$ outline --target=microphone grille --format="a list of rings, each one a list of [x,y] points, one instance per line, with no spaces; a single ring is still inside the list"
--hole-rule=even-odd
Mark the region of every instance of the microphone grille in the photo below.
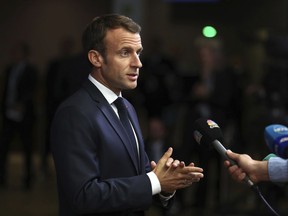
[[[201,145],[204,144],[204,145],[208,145],[214,141],[215,140],[219,140],[217,141],[223,142],[223,137],[222,132],[220,128],[217,123],[210,119],[202,118],[200,118],[195,121],[193,129],[193,135],[196,142]]]

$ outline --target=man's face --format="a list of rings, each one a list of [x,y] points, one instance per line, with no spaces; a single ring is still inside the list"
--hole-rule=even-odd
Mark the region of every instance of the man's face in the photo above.
[[[101,82],[107,87],[117,94],[122,90],[127,89],[132,89],[136,88],[137,84],[137,80],[139,75],[139,70],[142,66],[139,56],[142,50],[141,38],[139,34],[131,33],[121,28],[118,29],[110,30],[107,33],[105,40],[106,50],[106,54],[105,59],[103,56],[103,60],[100,72]]]

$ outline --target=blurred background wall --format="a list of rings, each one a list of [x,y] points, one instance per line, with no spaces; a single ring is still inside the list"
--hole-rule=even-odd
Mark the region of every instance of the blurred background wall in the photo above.
[[[214,25],[218,30],[219,36],[225,39],[228,49],[238,54],[242,47],[243,41],[253,38],[261,30],[268,31],[272,33],[286,33],[287,27],[287,2],[283,0],[271,1],[273,0],[254,0],[249,2],[237,0],[231,1],[232,0],[205,1],[201,3],[201,0],[188,1],[166,0],[137,0],[133,1],[121,0],[100,0],[96,1],[90,0],[79,1],[75,0],[15,0],[5,1],[1,1],[0,16],[1,33],[0,38],[1,43],[0,64],[5,65],[9,60],[10,46],[17,41],[22,40],[28,41],[33,52],[33,59],[40,68],[42,73],[48,59],[58,54],[58,45],[63,37],[71,36],[75,41],[77,50],[81,49],[80,39],[82,31],[86,24],[94,17],[103,13],[112,12],[120,12],[128,15],[132,17],[143,26],[143,41],[144,45],[149,45],[149,41],[152,37],[159,36],[165,44],[165,48],[169,51],[175,53],[175,51],[183,52],[184,56],[188,54],[191,45],[194,38],[200,35],[202,27],[206,25]]]
[[[142,35],[144,50],[144,56],[153,46],[153,39],[160,38],[163,50],[177,61],[181,74],[190,73],[194,62],[193,53],[194,39],[202,35],[202,28],[207,25],[211,25],[217,28],[218,33],[217,37],[224,41],[229,60],[234,64],[245,67],[254,82],[258,82],[263,73],[262,63],[265,59],[265,51],[262,42],[270,35],[287,35],[287,0],[254,0],[250,1],[230,0],[160,0],[85,0],[81,1],[73,0],[5,0],[0,3],[0,24],[1,28],[0,41],[0,65],[3,69],[11,60],[11,46],[18,41],[25,41],[31,46],[31,59],[39,69],[40,78],[44,80],[48,61],[58,55],[61,42],[66,38],[71,38],[74,43],[73,53],[81,52],[81,35],[85,26],[93,17],[105,13],[117,12],[129,15],[143,26]],[[41,104],[39,110],[41,115]],[[41,85],[39,91],[41,95]]]

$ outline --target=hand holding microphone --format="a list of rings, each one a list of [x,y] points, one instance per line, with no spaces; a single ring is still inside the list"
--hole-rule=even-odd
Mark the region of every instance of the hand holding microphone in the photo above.
[[[237,162],[239,166],[235,166],[227,161],[225,161],[225,166],[228,167],[229,172],[233,179],[237,181],[241,181],[246,173],[250,177],[253,182],[257,183],[263,181],[270,181],[274,179],[280,179],[279,177],[275,177],[272,173],[277,173],[275,170],[275,166],[281,172],[280,170],[285,170],[286,165],[285,161],[279,158],[288,159],[288,129],[286,126],[278,124],[273,124],[266,127],[264,131],[264,138],[268,147],[273,154],[272,153],[268,155],[261,161],[252,159],[249,155],[245,154],[236,154],[231,151],[227,150],[227,155],[232,159]],[[271,157],[277,158],[277,160],[270,161],[270,165],[268,166],[268,162]],[[282,182],[285,177],[281,177]],[[271,167],[274,167],[272,171]],[[270,173],[269,170],[269,166],[270,168]]]
[[[224,163],[228,168],[230,174],[235,180],[239,181],[243,181],[246,183],[256,192],[273,215],[280,216],[270,205],[263,196],[257,185],[253,183],[253,181],[256,183],[260,181],[269,180],[268,171],[268,160],[259,161],[253,160],[249,155],[245,154],[240,154],[234,153],[230,150],[227,151],[221,143],[223,139],[222,133],[219,126],[213,121],[209,119],[201,118],[195,121],[193,133],[196,142],[202,146],[211,146],[211,145],[215,148],[225,161]]]
[[[234,165],[230,163],[230,162],[226,160],[223,164],[227,167],[230,174],[233,179],[239,182],[243,181],[246,177],[248,175],[252,182],[257,183],[261,181],[269,181],[268,168],[268,162],[267,160],[261,161],[253,160],[249,155],[245,154],[239,154],[235,153],[228,149],[227,153],[228,157],[234,160],[237,164]]]
[[[236,161],[239,166],[234,166],[227,161],[225,161],[225,165],[228,169],[230,174],[234,180],[239,181],[243,179],[246,174],[250,177],[253,182],[257,183],[261,181],[270,181],[268,167],[268,162],[269,158],[274,157],[277,155],[284,158],[288,158],[288,129],[286,126],[278,124],[274,124],[266,127],[264,131],[264,137],[267,145],[270,150],[276,154],[270,154],[263,159],[263,161],[253,160],[249,155],[245,154],[240,154],[234,153],[228,149],[227,154],[231,159]]]

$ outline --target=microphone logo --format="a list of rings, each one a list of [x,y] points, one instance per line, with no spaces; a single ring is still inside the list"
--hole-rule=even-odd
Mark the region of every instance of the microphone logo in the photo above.
[[[284,126],[280,125],[277,125],[273,127],[274,132],[276,133],[283,134],[287,134],[288,132],[288,128]]]
[[[211,129],[215,128],[219,128],[219,126],[217,125],[218,124],[213,121],[209,119],[208,118],[207,123],[210,128]]]
[[[280,143],[287,142],[288,141],[288,137],[284,137],[280,139]]]

